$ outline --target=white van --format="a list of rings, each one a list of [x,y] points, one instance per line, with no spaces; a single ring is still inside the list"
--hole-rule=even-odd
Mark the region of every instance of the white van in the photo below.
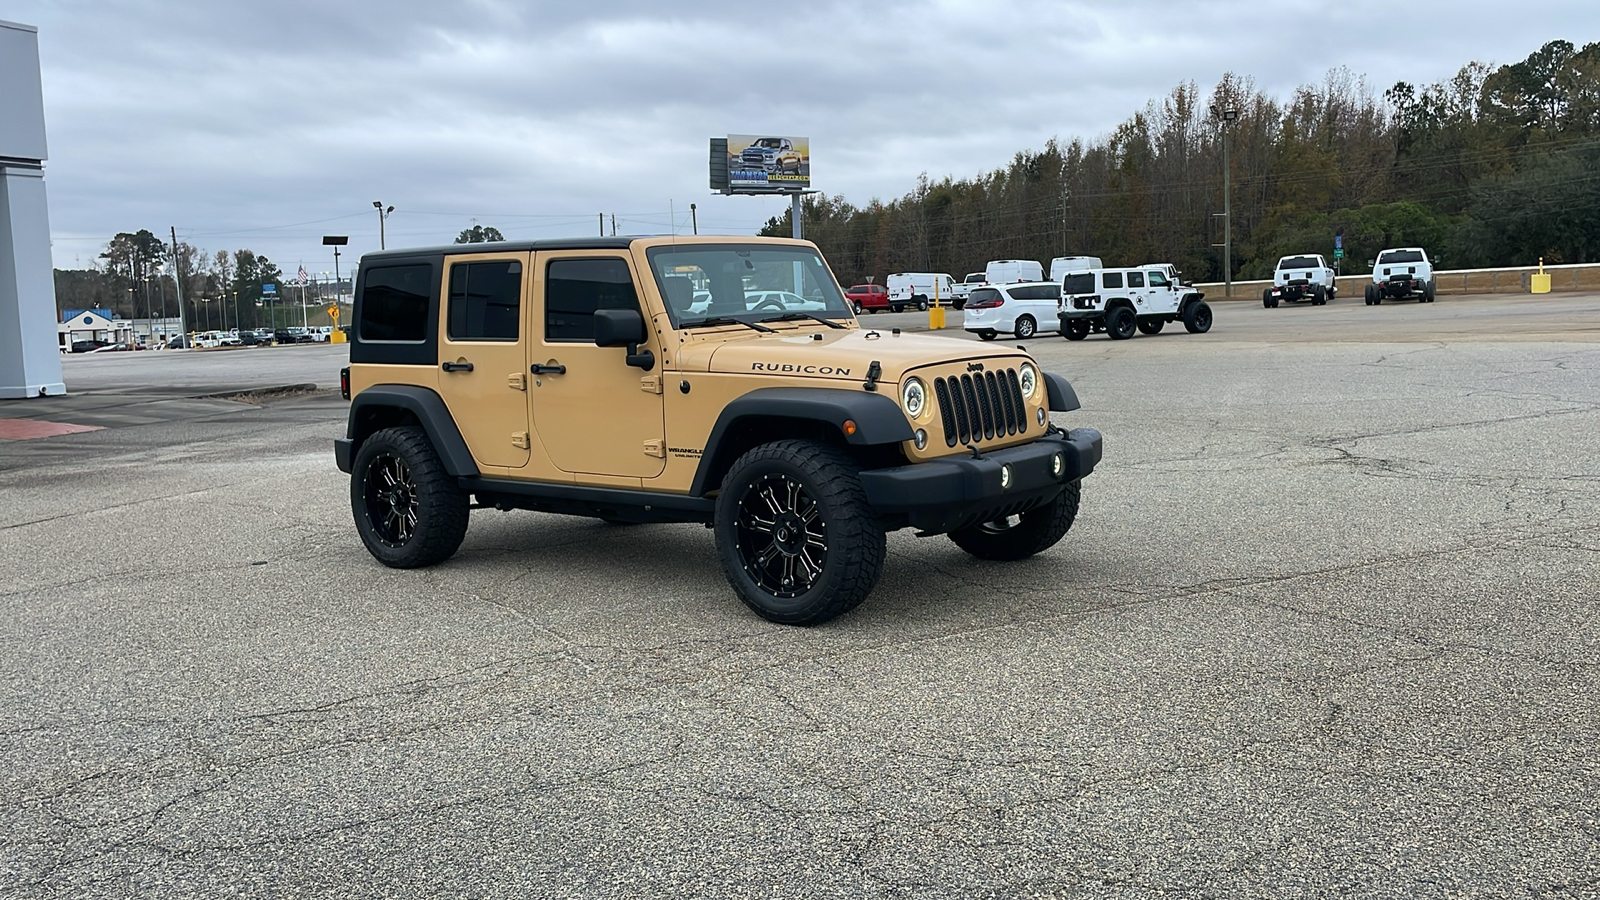
[[[987,263],[985,273],[985,282],[992,285],[1019,282],[1039,282],[1045,280],[1042,264],[1033,260],[997,260]]]
[[[888,276],[885,283],[888,294],[888,303],[892,312],[899,312],[909,306],[924,311],[936,300],[942,305],[949,306],[954,300],[954,281],[951,275],[944,273],[896,273]]]
[[[1104,268],[1101,258],[1089,256],[1071,256],[1069,257],[1058,257],[1051,260],[1049,271],[1049,280],[1059,283],[1068,272],[1086,271]]]

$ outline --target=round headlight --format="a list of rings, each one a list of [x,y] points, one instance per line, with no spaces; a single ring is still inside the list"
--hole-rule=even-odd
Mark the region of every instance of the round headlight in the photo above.
[[[926,409],[926,386],[920,379],[913,377],[907,379],[902,387],[902,405],[907,415],[913,418],[918,418]]]
[[[1034,367],[1028,363],[1024,363],[1019,370],[1019,380],[1021,389],[1024,396],[1030,399],[1034,397],[1038,387],[1038,375]]]

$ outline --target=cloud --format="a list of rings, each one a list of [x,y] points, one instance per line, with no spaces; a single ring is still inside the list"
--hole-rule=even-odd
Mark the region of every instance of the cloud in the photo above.
[[[6,15],[39,26],[52,157],[47,171],[58,266],[89,259],[115,231],[177,226],[181,235],[211,250],[248,246],[275,259],[320,258],[322,232],[349,232],[354,253],[377,247],[376,199],[398,207],[387,226],[391,244],[446,242],[475,218],[517,238],[589,233],[615,213],[621,230],[658,231],[687,223],[688,203],[697,203],[702,230],[750,233],[786,205],[780,199],[709,196],[706,167],[708,137],[764,130],[812,137],[816,187],[861,203],[910,191],[918,175],[973,177],[1055,137],[1093,139],[1187,80],[1206,91],[1228,70],[1281,97],[1343,65],[1381,90],[1398,79],[1431,83],[1471,60],[1514,62],[1549,40],[1595,41],[1600,25],[1581,5],[1535,0],[1510,13],[1489,4],[1413,2],[1400,17],[1392,4],[1157,0],[831,3],[751,8],[704,2],[393,2],[101,3],[23,0]]]

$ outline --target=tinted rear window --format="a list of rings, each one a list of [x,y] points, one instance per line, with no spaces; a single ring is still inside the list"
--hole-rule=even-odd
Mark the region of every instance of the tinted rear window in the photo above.
[[[450,272],[450,288],[448,302],[448,333],[452,340],[517,340],[519,335],[522,265],[516,261],[489,261],[455,265]]]
[[[369,268],[364,274],[361,313],[357,326],[358,337],[364,341],[420,342],[426,341],[433,268],[426,264]]]
[[[999,290],[989,287],[975,288],[970,294],[969,302],[974,304],[1004,299]]]
[[[1086,294],[1091,294],[1095,292],[1095,280],[1092,272],[1082,272],[1065,275],[1062,282],[1062,292],[1069,295]]]
[[[1416,263],[1424,261],[1422,251],[1414,250],[1397,250],[1385,253],[1380,256],[1378,261],[1380,265],[1391,264]]]
[[[1314,257],[1302,256],[1282,259],[1278,266],[1279,270],[1296,269],[1315,268],[1319,266],[1318,260]]]

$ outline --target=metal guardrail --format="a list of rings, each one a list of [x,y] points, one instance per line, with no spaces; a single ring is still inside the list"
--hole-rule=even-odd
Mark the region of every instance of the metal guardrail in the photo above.
[[[1541,271],[1539,266],[1436,271],[1437,294],[1457,295],[1474,294],[1531,293],[1530,276]],[[1600,291],[1600,263],[1547,265],[1542,270],[1551,276],[1551,288],[1554,292],[1587,290]],[[1224,298],[1222,282],[1194,285],[1207,294],[1207,299],[1259,300],[1263,289],[1272,285],[1272,280],[1236,281],[1231,295]],[[1371,275],[1338,276],[1336,280],[1341,298],[1359,297]]]

